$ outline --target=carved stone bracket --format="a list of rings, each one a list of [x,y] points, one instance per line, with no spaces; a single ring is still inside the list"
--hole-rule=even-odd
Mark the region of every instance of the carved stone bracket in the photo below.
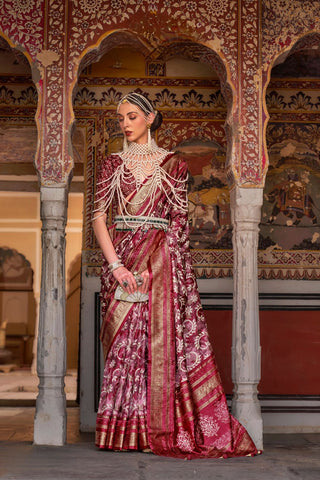
[[[260,405],[257,396],[257,386],[260,380],[260,356],[261,352],[259,328],[258,279],[257,263],[258,235],[263,195],[263,190],[256,188],[247,189],[236,186],[231,192],[231,207],[233,227],[234,273],[233,337],[232,348],[232,377],[234,384],[234,395],[232,405],[232,411],[236,418],[245,426],[252,437],[258,449],[262,449],[263,443],[262,437],[263,429]]]

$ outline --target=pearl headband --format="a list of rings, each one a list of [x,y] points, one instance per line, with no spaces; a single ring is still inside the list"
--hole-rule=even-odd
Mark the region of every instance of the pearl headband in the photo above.
[[[151,103],[147,98],[140,94],[135,92],[132,92],[122,97],[118,104],[117,109],[117,114],[119,111],[120,105],[127,102],[137,106],[144,112],[146,116],[151,113],[157,114],[157,110],[154,109]]]

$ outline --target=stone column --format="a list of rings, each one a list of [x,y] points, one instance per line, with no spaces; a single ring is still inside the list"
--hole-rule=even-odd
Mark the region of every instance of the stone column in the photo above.
[[[263,449],[263,426],[260,405],[257,396],[257,386],[260,380],[260,357],[261,353],[259,327],[258,279],[257,264],[258,235],[263,195],[263,189],[235,187],[231,192],[231,206],[233,229],[234,277],[232,364],[232,378],[234,385],[234,394],[232,404],[232,413],[247,429],[258,449]]]
[[[37,371],[39,378],[39,391],[36,403],[36,409],[34,425],[34,444],[41,445],[64,445],[66,441],[66,398],[64,390],[64,379],[66,372],[66,347],[65,324],[65,230],[67,206],[67,189],[65,185],[60,187],[41,187],[42,250],[42,270],[37,354]]]

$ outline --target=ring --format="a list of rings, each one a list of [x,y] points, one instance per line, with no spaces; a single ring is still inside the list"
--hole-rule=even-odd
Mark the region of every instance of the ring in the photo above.
[[[143,278],[139,275],[137,275],[136,278],[136,282],[137,286],[141,286],[143,283]]]
[[[122,284],[124,285],[122,286],[126,288],[127,287],[128,287],[129,284],[125,279]]]

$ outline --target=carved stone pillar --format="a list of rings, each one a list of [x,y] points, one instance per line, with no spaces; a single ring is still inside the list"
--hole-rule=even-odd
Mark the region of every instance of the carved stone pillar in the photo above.
[[[64,445],[66,441],[66,398],[64,390],[64,379],[66,372],[66,347],[65,324],[65,230],[67,206],[67,187],[41,187],[42,250],[42,268],[40,306],[37,357],[37,371],[39,378],[39,391],[36,403],[36,411],[34,425],[34,443],[40,445]]]
[[[261,353],[259,327],[258,281],[257,262],[258,236],[261,208],[263,197],[263,190],[256,188],[247,188],[235,187],[231,192],[231,206],[233,229],[234,275],[233,335],[232,348],[232,377],[234,385],[234,394],[232,404],[232,413],[247,429],[258,449],[263,449],[263,426],[260,405],[257,396],[257,386],[260,380],[260,357]]]

